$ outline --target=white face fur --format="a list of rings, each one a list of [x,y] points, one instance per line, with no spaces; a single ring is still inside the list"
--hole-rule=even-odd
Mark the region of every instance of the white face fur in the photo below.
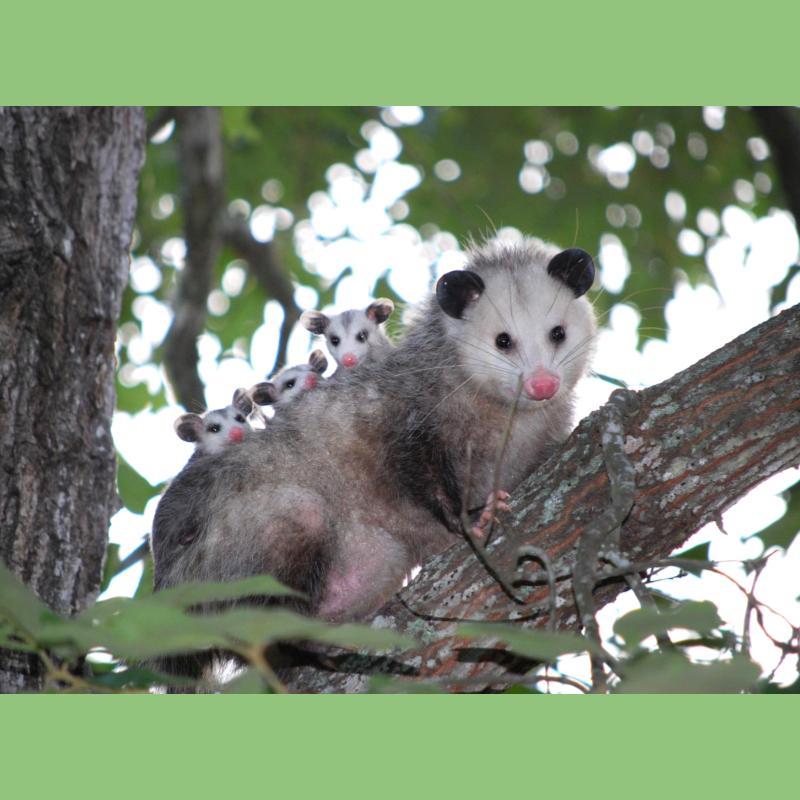
[[[328,350],[338,365],[346,369],[356,366],[368,358],[376,349],[389,344],[381,325],[391,314],[395,306],[390,299],[380,298],[362,310],[351,310],[329,317],[317,311],[305,312],[301,317],[301,322],[311,333],[324,334]]]
[[[310,364],[306,364],[283,369],[271,380],[277,391],[277,399],[272,405],[277,408],[288,405],[306,391],[314,390],[322,379],[318,372]]]
[[[176,434],[183,440],[194,443],[196,452],[204,454],[218,453],[231,444],[240,443],[251,428],[246,418],[252,409],[252,403],[243,389],[237,389],[232,404],[224,408],[210,411],[203,416],[191,413],[182,415],[175,423]]]
[[[481,277],[484,284],[483,292],[467,301],[460,318],[446,317],[447,331],[455,343],[460,363],[472,386],[496,398],[512,401],[519,393],[521,408],[543,406],[569,393],[587,370],[596,336],[596,324],[592,306],[585,296],[575,297],[575,291],[565,281],[548,274],[547,267],[552,257],[560,251],[535,240],[526,240],[525,245],[515,247],[513,258],[506,259],[498,244],[479,252],[484,256],[467,265]]]

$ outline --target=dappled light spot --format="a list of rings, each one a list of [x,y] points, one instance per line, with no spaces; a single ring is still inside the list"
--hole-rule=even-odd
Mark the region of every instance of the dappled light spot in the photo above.
[[[175,120],[171,119],[154,133],[150,138],[150,142],[154,144],[161,144],[167,141],[173,134],[175,127]]]
[[[668,215],[672,220],[677,222],[681,221],[685,218],[687,211],[687,206],[684,196],[679,192],[675,190],[669,190],[665,196],[664,206]]]
[[[209,313],[215,316],[221,316],[228,312],[230,305],[230,301],[227,295],[221,289],[213,289],[209,294],[207,300],[207,308]]]
[[[435,164],[434,169],[434,173],[440,180],[448,182],[457,180],[461,174],[461,169],[458,163],[451,159],[442,159]]]
[[[770,154],[770,148],[766,141],[760,137],[752,137],[747,140],[746,144],[748,151],[753,159],[758,161],[762,161],[768,158]]]
[[[630,264],[626,250],[619,238],[611,234],[604,234],[601,238],[599,260],[601,268],[600,277],[601,286],[610,293],[617,294],[622,290],[630,274]]]
[[[184,239],[177,237],[173,237],[166,240],[161,247],[160,254],[164,263],[177,269],[182,269],[185,263],[186,251],[186,245]]]
[[[708,128],[715,130],[723,130],[725,123],[725,115],[726,111],[725,107],[717,106],[704,106],[702,112],[703,119]]]
[[[720,229],[720,220],[718,215],[712,209],[704,208],[697,213],[697,227],[705,236],[710,237],[716,236]]]
[[[650,160],[653,165],[654,166],[659,169],[664,169],[670,164],[670,158],[668,150],[660,145],[656,145],[653,150],[650,156]]]
[[[635,149],[642,156],[648,157],[652,154],[655,143],[653,136],[647,131],[643,130],[639,130],[634,133],[632,137],[632,142]]]
[[[261,191],[262,198],[269,203],[275,204],[280,200],[284,192],[284,188],[282,182],[279,180],[274,178],[266,181],[262,184]]]
[[[579,142],[577,137],[571,131],[560,131],[556,136],[555,140],[556,146],[562,153],[569,156],[577,154],[579,147]]]
[[[153,217],[160,220],[167,219],[174,212],[176,205],[174,195],[168,194],[163,194],[154,204],[151,211]]]
[[[687,149],[691,157],[697,160],[704,160],[708,154],[708,146],[704,135],[700,133],[689,133],[687,140]]]
[[[551,176],[545,188],[545,193],[550,199],[559,200],[566,196],[567,188],[565,183],[561,178]]]
[[[677,241],[679,249],[686,255],[691,256],[698,256],[702,254],[704,247],[704,240],[697,231],[689,228],[685,228],[679,232]]]
[[[755,200],[755,189],[752,183],[743,179],[737,179],[734,184],[734,193],[737,199],[740,202],[747,205],[753,204]]]
[[[390,106],[382,110],[381,117],[386,124],[394,127],[401,126],[411,126],[419,124],[424,118],[424,110],[419,106]]]
[[[519,182],[522,189],[529,194],[536,194],[542,191],[545,185],[547,172],[543,167],[527,164],[522,169],[519,174]]]
[[[276,216],[275,209],[270,206],[262,205],[256,208],[252,213],[249,224],[251,234],[256,241],[264,243],[273,240],[276,226]]]
[[[249,202],[241,198],[238,198],[231,201],[228,205],[228,213],[235,218],[246,219],[251,215],[251,206]]]
[[[161,286],[162,280],[161,270],[156,265],[148,256],[143,256],[132,259],[130,270],[130,283],[132,288],[138,293],[151,293],[157,290]]]
[[[756,190],[762,194],[769,194],[772,189],[772,180],[765,172],[757,172],[754,176],[754,180],[753,182]]]
[[[623,207],[617,204],[609,204],[606,209],[606,217],[609,223],[613,226],[619,228],[625,226],[626,216]]]
[[[245,285],[247,277],[247,267],[246,262],[237,259],[229,263],[221,279],[221,285],[224,292],[230,297],[235,297],[239,295],[243,289]]]
[[[524,148],[524,155],[528,162],[535,165],[543,165],[548,163],[552,160],[553,154],[553,150],[549,143],[541,140],[532,140],[525,143]]]

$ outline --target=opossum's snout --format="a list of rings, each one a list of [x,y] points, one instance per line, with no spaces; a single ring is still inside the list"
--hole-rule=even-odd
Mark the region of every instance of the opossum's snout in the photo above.
[[[358,359],[356,355],[350,352],[349,352],[342,355],[341,363],[345,368],[349,368],[354,367],[358,363]]]
[[[241,443],[244,437],[244,433],[243,428],[235,427],[230,430],[228,438],[230,443]]]
[[[304,378],[303,388],[306,390],[313,390],[317,385],[318,379],[316,374],[309,374]]]
[[[538,401],[550,399],[557,393],[560,385],[560,378],[556,375],[544,369],[539,369],[527,378],[523,384],[523,389],[525,393],[530,399]]]

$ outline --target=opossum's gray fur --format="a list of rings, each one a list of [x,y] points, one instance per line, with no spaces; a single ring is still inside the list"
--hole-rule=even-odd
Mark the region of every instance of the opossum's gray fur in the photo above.
[[[237,447],[195,460],[175,479],[159,505],[154,525],[155,587],[161,589],[185,581],[228,580],[265,572],[310,595],[308,611],[330,620],[361,619],[378,609],[400,586],[409,569],[456,540],[467,478],[467,453],[472,453],[468,509],[480,508],[493,488],[512,491],[552,446],[564,440],[572,426],[573,387],[586,370],[596,327],[591,305],[545,269],[558,249],[533,238],[511,247],[491,243],[470,253],[467,268],[482,277],[486,291],[457,319],[446,315],[433,297],[422,305],[400,344],[380,360],[367,363],[299,399],[271,423],[268,431],[256,431]],[[561,374],[561,391],[545,403],[520,398],[496,488],[492,476],[521,377],[536,367],[535,359]],[[507,330],[520,340],[516,360],[492,347],[499,330]],[[565,325],[569,336],[560,350],[546,337],[554,325]]]

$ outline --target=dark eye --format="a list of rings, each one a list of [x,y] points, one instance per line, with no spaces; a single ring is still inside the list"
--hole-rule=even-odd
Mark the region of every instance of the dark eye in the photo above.
[[[333,346],[338,346],[340,343],[340,338],[337,336],[330,336],[330,341]]]
[[[221,425],[216,423],[214,424],[208,425],[206,428],[207,432],[212,433],[218,433],[221,429]]]
[[[509,334],[504,332],[499,334],[496,338],[495,343],[497,348],[503,350],[507,350],[512,348],[513,344],[512,340]]]
[[[556,326],[550,330],[549,339],[555,343],[559,343],[563,341],[566,337],[566,332],[562,326]]]
[[[295,379],[290,379],[292,380],[287,381],[284,386],[285,389],[290,389],[294,388],[295,384]]]
[[[368,337],[368,332],[365,330],[363,330],[358,333],[356,337],[357,341],[361,342],[362,343],[367,341]]]
[[[237,414],[235,417],[235,421],[240,423],[243,424],[245,423],[245,418],[241,414]]]

